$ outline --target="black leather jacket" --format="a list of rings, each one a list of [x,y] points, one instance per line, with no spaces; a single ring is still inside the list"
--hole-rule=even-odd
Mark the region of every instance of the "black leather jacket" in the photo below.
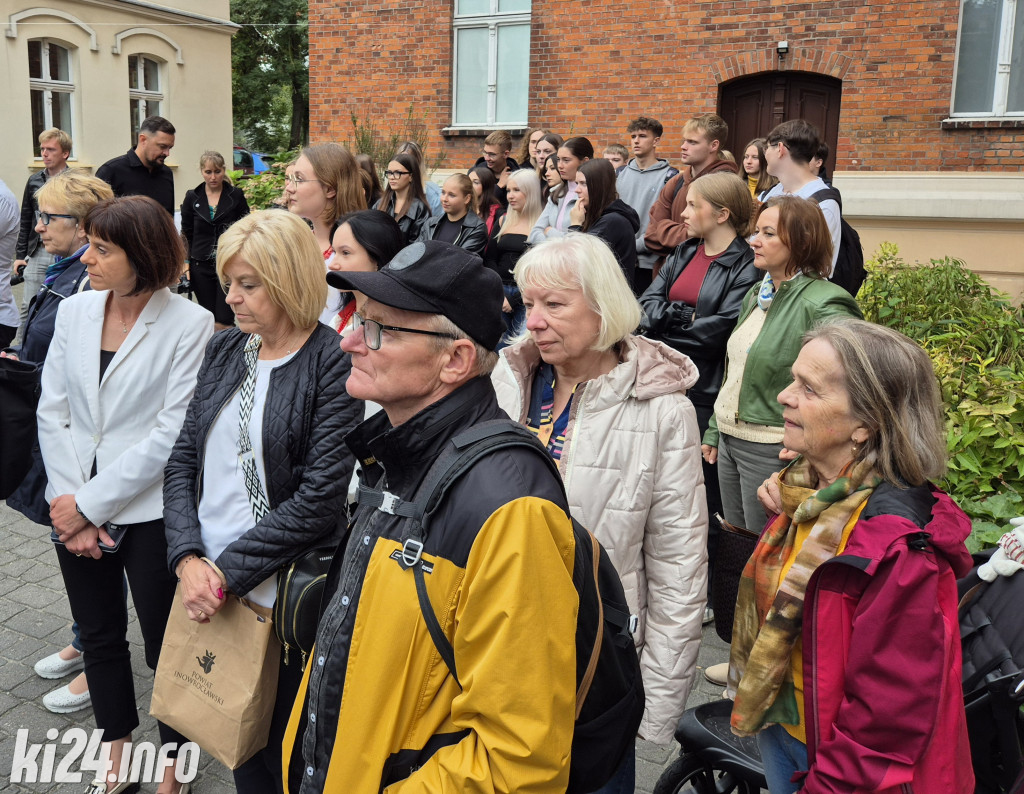
[[[355,460],[344,445],[344,436],[361,421],[364,403],[349,396],[345,387],[351,364],[349,356],[340,350],[338,334],[320,323],[293,359],[273,370],[265,403],[263,429],[263,459],[270,510],[263,519],[231,544],[214,560],[225,576],[231,593],[244,594],[310,549],[338,544],[345,530],[347,491]],[[236,328],[216,333],[208,344],[194,395],[188,408],[181,433],[171,453],[164,475],[164,514],[170,570],[189,552],[204,556],[197,506],[202,496],[202,475],[208,433],[221,410],[241,385],[246,370],[242,351],[249,336]],[[225,449],[213,453],[234,456],[236,449]]]
[[[687,240],[675,249],[651,285],[639,299],[645,314],[642,330],[649,338],[660,340],[690,357],[699,369],[699,381],[686,393],[693,403],[712,407],[722,384],[728,339],[734,329],[744,296],[761,275],[753,265],[754,253],[745,239],[738,237],[712,263],[700,288],[696,307],[689,307],[681,302],[668,300],[669,290],[692,259],[702,240],[694,238]]]
[[[475,213],[469,211],[463,219],[462,227],[453,245],[465,249],[482,257],[487,243],[487,230],[485,221]],[[443,212],[440,216],[430,217],[424,225],[420,239],[422,241],[434,239],[441,220],[447,216]]]
[[[15,250],[15,259],[24,260],[33,254],[41,244],[39,236],[34,230],[36,225],[35,212],[37,208],[35,193],[47,181],[47,172],[44,168],[30,175],[27,181],[21,206],[19,234]]]
[[[242,191],[238,188],[225,182],[222,187],[222,191],[214,218],[210,220],[209,203],[204,183],[187,192],[181,207],[181,229],[186,245],[187,256],[192,261],[211,261],[216,259],[216,249],[219,238],[229,226],[241,218],[249,214],[250,209]]]
[[[406,246],[420,239],[425,224],[431,216],[430,207],[416,198],[411,199],[405,213],[402,218],[395,218],[395,197],[392,193],[391,199],[386,206],[383,198],[373,207],[394,217],[404,235]]]

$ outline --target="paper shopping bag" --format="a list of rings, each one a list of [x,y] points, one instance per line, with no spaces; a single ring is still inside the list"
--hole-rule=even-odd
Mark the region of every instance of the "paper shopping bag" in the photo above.
[[[235,769],[266,746],[276,695],[281,650],[272,627],[271,608],[259,606],[229,595],[225,604],[205,625],[189,620],[181,602],[180,582],[165,632],[154,683],[151,710],[152,716],[180,732],[231,769]]]

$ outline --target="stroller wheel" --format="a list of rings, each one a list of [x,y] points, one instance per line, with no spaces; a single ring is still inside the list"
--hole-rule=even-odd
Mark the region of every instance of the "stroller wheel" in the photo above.
[[[678,757],[662,774],[654,788],[654,794],[759,794],[760,788],[738,779],[730,773],[718,770],[697,755],[689,754]]]

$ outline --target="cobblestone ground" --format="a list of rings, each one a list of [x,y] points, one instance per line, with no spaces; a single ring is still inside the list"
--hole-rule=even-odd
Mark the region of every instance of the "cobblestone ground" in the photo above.
[[[80,727],[90,730],[94,727],[91,708],[68,715],[52,714],[43,708],[40,697],[66,681],[47,681],[36,676],[32,666],[40,658],[65,646],[70,640],[70,615],[61,577],[47,531],[0,502],[0,791],[82,794],[90,781],[77,784],[13,783],[10,775],[18,729],[28,729],[28,742],[45,742],[47,732],[54,728],[60,737],[67,728]],[[154,721],[148,714],[153,675],[144,665],[141,637],[132,608],[129,629],[141,726],[134,734],[135,741],[159,742]],[[637,792],[651,793],[660,774],[678,752],[677,746],[667,748],[638,740]],[[200,759],[199,774],[193,790],[199,794],[229,794],[235,790],[229,770],[205,754]],[[727,647],[708,625],[698,660],[700,669],[727,659]],[[698,671],[698,682],[687,704],[693,706],[720,696],[722,690],[709,684]],[[58,746],[58,762],[68,747]]]

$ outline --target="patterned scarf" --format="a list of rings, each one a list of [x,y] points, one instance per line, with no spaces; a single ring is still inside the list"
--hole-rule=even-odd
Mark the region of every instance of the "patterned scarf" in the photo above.
[[[73,263],[79,261],[81,255],[88,246],[88,244],[86,244],[73,253],[65,257],[58,259],[48,266],[44,278],[43,286],[49,286]]]
[[[800,635],[805,592],[810,577],[820,565],[837,554],[846,526],[881,481],[869,462],[851,463],[833,484],[816,491],[817,475],[803,456],[783,470],[780,481],[784,511],[768,526],[746,565],[739,584],[730,655],[729,686],[737,691],[731,718],[732,731],[741,736],[752,735],[769,723],[800,724],[791,671],[791,658],[795,642]],[[798,525],[813,521],[813,527],[799,551],[794,550]],[[794,562],[782,580],[781,571],[792,557]]]

